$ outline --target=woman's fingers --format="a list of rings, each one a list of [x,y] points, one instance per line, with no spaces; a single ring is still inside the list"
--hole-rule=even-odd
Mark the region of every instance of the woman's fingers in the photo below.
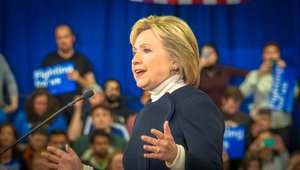
[[[145,158],[158,159],[162,159],[162,156],[158,154],[154,153],[145,153],[144,156]]]
[[[157,137],[159,139],[164,139],[164,135],[165,136],[162,132],[155,129],[151,129],[151,133]]]
[[[177,155],[177,151],[178,149],[176,144],[173,138],[170,127],[169,126],[169,122],[165,121],[163,125],[163,132],[160,131],[156,129],[151,129],[151,134],[153,134],[156,138],[151,137],[144,135],[141,136],[141,139],[145,142],[149,143],[149,145],[143,145],[144,150],[148,152],[144,154],[145,159],[146,158],[159,159],[161,160],[173,162]]]
[[[164,148],[156,147],[158,146],[147,145],[143,145],[144,150],[155,153],[157,153],[157,154],[165,151]]]
[[[145,142],[149,143],[153,145],[156,145],[158,140],[155,138],[150,137],[145,135],[142,135],[141,137],[141,141],[142,140]]]
[[[167,121],[165,121],[163,126],[164,130],[164,134],[168,136],[171,136],[172,138],[172,134],[169,126],[169,122]]]

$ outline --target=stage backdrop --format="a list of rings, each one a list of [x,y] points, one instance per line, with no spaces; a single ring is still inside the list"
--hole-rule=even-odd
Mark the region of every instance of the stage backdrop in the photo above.
[[[208,42],[213,43],[218,47],[220,54],[219,63],[249,70],[258,68],[261,62],[261,47],[267,41],[274,40],[279,42],[282,46],[282,58],[299,73],[300,69],[299,51],[300,47],[300,1],[296,0],[252,0],[248,3],[237,5],[218,5],[214,6],[192,5],[177,6],[130,2],[126,0],[0,0],[0,52],[4,54],[17,80],[20,93],[26,95],[33,90],[32,71],[39,68],[43,59],[47,54],[56,50],[54,38],[54,28],[59,24],[65,23],[70,25],[74,30],[76,37],[75,49],[87,56],[92,63],[98,83],[102,84],[107,78],[117,78],[121,83],[124,96],[133,97],[138,96],[142,93],[136,86],[130,70],[132,56],[131,47],[129,43],[129,33],[134,22],[149,15],[175,15],[183,19],[190,25],[196,36],[200,46]]]

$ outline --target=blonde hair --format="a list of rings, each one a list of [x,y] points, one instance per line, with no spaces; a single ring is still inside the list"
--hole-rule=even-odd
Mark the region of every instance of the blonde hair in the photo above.
[[[172,58],[179,64],[180,69],[180,74],[185,82],[195,87],[198,87],[200,81],[199,68],[199,51],[197,41],[192,31],[186,22],[174,16],[159,16],[161,17],[151,15],[136,22],[132,28],[130,35],[130,42],[133,46],[136,40],[140,33],[146,30],[151,29],[154,33],[162,42],[165,48],[169,53]]]

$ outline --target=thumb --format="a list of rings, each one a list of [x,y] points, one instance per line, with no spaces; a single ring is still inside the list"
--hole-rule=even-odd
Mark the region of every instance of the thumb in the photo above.
[[[172,136],[171,131],[169,126],[169,122],[167,121],[165,121],[163,126],[164,130],[164,134],[168,136]]]

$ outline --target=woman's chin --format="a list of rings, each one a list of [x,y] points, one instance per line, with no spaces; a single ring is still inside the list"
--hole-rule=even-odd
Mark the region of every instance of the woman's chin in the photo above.
[[[147,90],[147,83],[146,83],[142,81],[136,81],[137,87],[138,87],[144,90]]]

